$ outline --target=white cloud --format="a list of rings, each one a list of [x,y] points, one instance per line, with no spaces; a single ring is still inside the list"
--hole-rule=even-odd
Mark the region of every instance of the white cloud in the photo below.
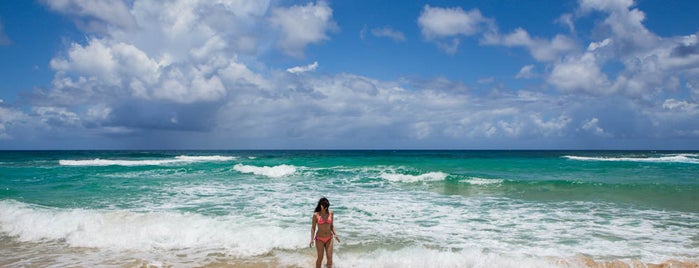
[[[32,122],[31,118],[27,115],[20,111],[12,108],[3,106],[3,102],[0,98],[0,140],[7,139],[12,139],[13,135],[8,132],[17,126]]]
[[[447,137],[460,139],[536,137],[541,136],[563,136],[570,133],[568,127],[572,120],[569,116],[556,115],[545,121],[543,114],[549,115],[547,101],[553,102],[551,97],[543,95],[531,97],[517,95],[481,98],[464,92],[460,84],[448,81],[434,81],[412,84],[410,91],[393,82],[376,80],[362,76],[343,74],[318,77],[311,76],[300,78],[293,76],[283,83],[285,87],[274,98],[250,92],[238,96],[241,101],[229,104],[220,115],[227,120],[221,128],[235,130],[244,137],[282,138],[286,133],[279,129],[292,130],[297,139],[310,139],[320,137],[336,140],[370,139],[375,140],[387,139],[430,140]],[[528,116],[536,110],[537,117]]]
[[[675,90],[693,89],[696,97],[699,83],[691,74],[699,74],[699,49],[696,35],[659,39],[643,46],[627,46],[635,41],[618,37],[633,32],[639,13],[631,12],[626,2],[581,2],[581,11],[563,22],[574,32],[575,22],[590,12],[600,12],[604,29],[585,47],[576,38],[564,35],[536,38],[522,26],[507,34],[498,34],[493,20],[486,18],[476,9],[424,7],[418,21],[423,37],[449,53],[455,53],[464,37],[475,37],[484,45],[525,48],[536,63],[524,63],[515,78],[544,78],[544,89],[527,85],[525,90],[513,89],[493,77],[484,74],[476,91],[468,87],[468,82],[454,81],[444,77],[422,80],[409,78],[387,81],[346,73],[317,75],[318,62],[277,70],[262,61],[274,48],[294,57],[301,57],[307,46],[330,39],[328,34],[336,28],[331,9],[325,1],[287,7],[278,7],[279,1],[135,1],[124,4],[137,28],[119,23],[121,16],[109,17],[96,11],[79,11],[83,1],[66,1],[76,9],[59,11],[84,22],[94,20],[107,25],[84,42],[71,44],[51,60],[51,67],[56,73],[51,87],[38,90],[30,97],[36,107],[28,115],[0,103],[0,138],[18,138],[17,133],[51,133],[52,129],[75,129],[79,138],[95,133],[114,136],[153,131],[196,132],[213,144],[235,147],[249,140],[304,146],[319,144],[335,147],[353,143],[365,146],[392,144],[445,143],[473,146],[523,139],[547,142],[556,138],[575,138],[581,134],[591,134],[604,138],[627,135],[629,126],[655,124],[657,138],[678,131],[678,125],[692,125],[679,130],[689,134],[699,128],[694,117],[699,111],[696,101],[682,100],[683,92],[657,99],[642,98],[668,88]],[[401,40],[401,33],[389,27],[364,30],[364,34]],[[603,73],[609,63],[620,70],[616,73]],[[552,92],[548,87],[564,92]]]
[[[699,101],[699,79],[694,79],[696,80],[687,81],[685,86],[686,86],[687,89],[689,89],[691,98],[692,99],[695,101]]]
[[[99,96],[119,96],[110,101],[125,101],[129,98],[157,101],[161,100],[185,104],[201,102],[219,101],[228,96],[228,90],[250,85],[263,87],[270,86],[265,78],[251,71],[246,65],[239,61],[236,52],[247,54],[252,52],[251,47],[256,47],[261,37],[274,39],[265,35],[250,36],[259,29],[266,27],[267,19],[259,16],[267,14],[268,2],[262,1],[249,4],[233,1],[206,2],[186,1],[165,2],[135,1],[131,13],[140,27],[136,29],[128,28],[109,28],[108,35],[91,37],[86,44],[73,43],[67,51],[51,60],[51,67],[57,72],[53,83],[54,89],[48,93],[68,102],[78,101],[81,95],[76,93],[82,91],[84,102]],[[235,27],[221,27],[222,24],[234,25]],[[79,10],[64,13],[78,14]]]
[[[313,71],[318,67],[318,62],[316,61],[311,64],[304,66],[297,66],[290,68],[287,69],[287,72],[295,74],[302,73],[306,72]]]
[[[430,126],[429,123],[425,122],[418,122],[414,124],[413,125],[413,131],[412,137],[419,140],[424,139],[430,136],[432,131]]]
[[[484,17],[478,9],[473,9],[469,11],[464,11],[461,7],[447,8],[433,7],[425,5],[418,19],[418,25],[424,38],[431,41],[435,42],[441,49],[450,54],[454,54],[457,50],[460,43],[458,36],[470,36],[492,28],[492,21]]]
[[[55,70],[59,72],[70,72],[83,73],[90,76],[94,76],[99,79],[107,81],[111,83],[116,83],[115,79],[111,76],[117,66],[110,49],[100,40],[91,39],[85,47],[74,42],[68,52],[67,59],[55,58],[50,62],[50,66]]]
[[[568,27],[569,31],[574,34],[576,33],[576,30],[575,25],[573,19],[573,14],[567,13],[566,13],[562,15],[555,21],[558,23],[560,23]]]
[[[188,103],[200,101],[213,101],[225,96],[225,88],[216,72],[232,63],[227,60],[218,61],[218,58],[211,58],[208,62],[196,66],[186,67],[179,64],[164,66],[134,46],[120,42],[114,42],[102,39],[91,39],[85,46],[73,44],[67,54],[67,58],[54,58],[51,62],[51,67],[57,71],[56,87],[89,87],[98,88],[102,91],[128,89],[134,97],[149,99],[160,99],[183,103]],[[206,43],[202,49],[207,49]]]
[[[228,10],[234,13],[237,17],[241,17],[247,19],[258,17],[264,15],[267,11],[269,7],[271,0],[258,0],[254,1],[236,0],[216,0],[215,2],[224,6]]]
[[[667,110],[672,110],[687,114],[688,115],[692,115],[699,114],[699,104],[695,103],[692,103],[685,101],[673,99],[666,99],[663,103],[662,107]]]
[[[406,41],[406,37],[405,36],[402,32],[398,31],[395,30],[388,26],[383,26],[385,27],[376,28],[372,29],[371,32],[374,36],[379,37],[386,37],[391,39],[397,42],[402,42]]]
[[[205,65],[198,68],[179,68],[175,67],[169,68],[162,73],[159,83],[146,87],[146,99],[166,100],[181,103],[186,103],[216,101],[222,99],[226,94],[226,89],[217,73],[207,70],[210,66]],[[216,67],[215,70],[219,70],[223,67]]]
[[[227,42],[223,40],[220,36],[214,35],[207,40],[201,47],[194,47],[190,49],[190,54],[197,60],[205,60],[213,54],[214,54],[218,51],[224,50],[227,46]]]
[[[519,46],[525,47],[536,60],[549,62],[558,59],[560,56],[577,49],[575,42],[571,39],[562,35],[556,35],[551,41],[537,38],[532,38],[527,31],[521,28],[518,28],[510,34],[505,35],[501,35],[494,31],[486,33],[481,42],[488,45],[501,45],[510,47]]]
[[[699,74],[699,44],[689,44],[685,42],[688,40],[696,39],[696,35],[690,35],[671,38],[665,38],[659,41],[656,47],[644,49],[640,49],[626,57],[623,57],[625,65],[625,70],[619,74],[615,82],[615,87],[633,97],[640,97],[646,99],[653,98],[664,91],[673,91],[677,89],[679,85],[679,79],[684,79],[691,80]]]
[[[490,84],[496,81],[496,78],[494,77],[486,77],[482,78],[479,78],[476,82],[480,84]]]
[[[588,49],[587,50],[591,52],[608,46],[611,42],[611,40],[612,39],[608,38],[602,41],[598,42],[592,42],[588,45]]]
[[[40,119],[42,123],[49,124],[53,126],[70,127],[76,127],[81,125],[81,120],[79,115],[71,111],[64,107],[34,107],[33,112],[37,114]]]
[[[193,60],[206,61],[208,57],[218,53],[252,55],[270,48],[273,36],[266,17],[269,6],[269,1],[191,1],[187,0],[163,1],[137,0],[132,3],[132,14],[138,25],[139,29],[111,29],[108,34],[103,37],[121,41],[132,45],[142,50],[152,58],[159,61],[166,59],[171,62],[179,62]]]
[[[120,0],[42,0],[48,7],[58,12],[75,16],[76,22],[81,28],[91,31],[105,31],[108,26],[124,27],[129,28],[136,27],[136,23],[130,12],[128,5],[124,2]]]
[[[91,39],[85,46],[74,43],[69,50],[66,58],[53,58],[50,63],[51,68],[57,71],[59,76],[74,74],[81,76],[93,78],[110,86],[116,86],[121,84],[124,79],[136,79],[142,82],[151,84],[158,80],[160,66],[157,62],[150,58],[142,51],[131,45],[120,42],[114,43],[101,39]]]
[[[5,118],[0,120],[0,136],[4,139],[43,139],[47,136],[76,140],[78,145],[85,146],[82,141],[103,135],[116,136],[155,132],[162,130],[210,131],[221,122],[214,121],[220,107],[244,92],[266,95],[275,84],[265,77],[266,67],[254,60],[256,53],[276,48],[271,45],[278,38],[268,25],[268,1],[132,1],[128,11],[138,27],[131,27],[125,23],[120,24],[112,17],[98,16],[96,12],[90,13],[78,5],[91,3],[74,1],[59,12],[75,20],[84,31],[93,31],[85,42],[71,44],[53,58],[49,65],[55,73],[51,86],[28,95],[34,106],[29,114],[0,107]],[[84,22],[97,23],[99,29],[82,27]]]
[[[633,7],[634,4],[632,0],[614,0],[610,1],[600,0],[580,0],[580,13],[584,14],[593,11],[603,12],[609,14],[600,25],[606,27],[613,36],[614,42],[618,44],[618,53],[624,54],[631,53],[637,50],[657,46],[659,38],[647,29],[642,22],[645,18],[645,14],[641,11]]]
[[[556,35],[550,40],[538,38],[532,38],[527,31],[522,28],[518,28],[508,35],[499,34],[494,20],[484,17],[478,9],[473,9],[469,11],[465,11],[459,7],[448,8],[431,7],[427,4],[417,20],[424,37],[428,40],[436,42],[440,48],[450,54],[454,54],[458,48],[460,41],[457,36],[470,36],[483,33],[481,44],[492,45],[500,45],[510,47],[520,46],[526,48],[536,60],[549,62],[557,59],[564,54],[577,49],[574,40],[563,35]],[[451,43],[445,40],[451,38]]]
[[[561,115],[546,122],[539,114],[534,114],[530,116],[530,118],[534,124],[535,127],[540,131],[543,136],[560,136],[564,135],[567,127],[572,120],[571,118],[565,115]]]
[[[581,0],[579,2],[581,8],[585,11],[592,9],[610,11],[618,11],[622,12],[626,11],[629,7],[633,5],[633,0]]]
[[[326,2],[322,1],[315,3],[309,3],[303,6],[292,6],[287,8],[281,7],[273,8],[270,22],[277,27],[281,29],[283,36],[279,41],[278,45],[286,54],[297,57],[303,56],[303,50],[307,45],[324,41],[329,39],[327,32],[337,29],[337,26],[331,17],[333,12]]]
[[[497,124],[499,128],[506,136],[510,137],[515,138],[519,137],[523,129],[523,125],[519,122],[511,122],[503,120],[499,120]]]
[[[690,79],[699,73],[699,49],[695,49],[696,45],[685,46],[682,42],[686,37],[666,38],[659,41],[657,46],[648,48],[638,49],[632,52],[626,51],[627,56],[615,53],[608,55],[610,50],[619,51],[619,44],[612,41],[604,50],[598,48],[592,52],[601,60],[598,65],[618,59],[624,63],[624,69],[618,73],[613,82],[614,90],[635,98],[651,99],[665,91],[675,91],[680,85],[679,79]]]
[[[469,36],[481,32],[483,27],[489,20],[481,15],[480,11],[477,9],[466,11],[459,7],[451,8],[430,7],[429,5],[425,5],[418,19],[418,24],[421,29],[423,36],[428,39],[461,35]]]
[[[555,65],[548,78],[547,81],[555,86],[560,90],[567,91],[580,91],[591,94],[611,94],[611,85],[606,76],[600,69],[596,61],[595,55],[589,52],[579,56],[570,56]]]
[[[594,135],[602,137],[608,137],[612,136],[609,133],[605,132],[605,130],[599,126],[599,119],[595,117],[584,122],[581,128],[586,131]]]
[[[104,104],[96,104],[90,107],[89,107],[84,117],[87,121],[100,122],[107,120],[109,116],[110,116],[112,112],[112,108]]]
[[[533,70],[534,69],[534,65],[524,65],[516,75],[515,78],[522,79],[527,79],[534,78],[536,75]]]
[[[600,94],[621,93],[627,96],[648,101],[666,91],[677,90],[680,84],[680,80],[695,76],[699,71],[699,52],[696,35],[662,38],[649,31],[643,24],[645,17],[643,12],[635,8],[632,0],[623,0],[603,1],[597,0],[581,0],[579,4],[579,10],[575,15],[578,20],[594,12],[600,13],[605,17],[596,24],[599,40],[590,42],[586,51],[580,54],[570,53],[554,63],[547,81],[558,89],[565,91],[581,91],[590,94]],[[620,65],[624,67],[609,76],[601,71],[607,64]]]
[[[256,87],[263,88],[270,88],[270,82],[261,75],[256,73],[249,69],[246,65],[240,63],[235,59],[230,60],[229,65],[223,68],[218,70],[218,73],[223,80],[228,85],[252,85]]]
[[[455,54],[458,50],[458,48],[460,44],[460,39],[458,38],[455,38],[451,39],[451,42],[445,41],[437,41],[437,43],[438,47],[448,54]]]
[[[449,54],[456,53],[461,40],[457,37],[480,34],[480,44],[526,48],[536,61],[549,64],[542,76],[558,90],[574,94],[580,92],[593,95],[605,95],[621,93],[633,98],[650,100],[665,90],[677,90],[680,86],[680,81],[699,75],[699,41],[695,34],[669,38],[662,38],[649,31],[643,24],[646,15],[636,8],[632,0],[580,0],[577,12],[561,15],[557,21],[568,27],[571,33],[576,34],[575,23],[595,12],[603,14],[603,19],[596,22],[595,28],[599,37],[598,41],[590,41],[586,51],[581,51],[576,38],[558,34],[549,39],[533,37],[522,26],[507,34],[500,34],[494,21],[486,18],[476,9],[467,12],[460,8],[436,8],[425,6],[418,20],[423,36]],[[521,69],[515,78],[533,78],[533,65],[527,65]],[[602,70],[608,65],[615,66],[622,65],[622,69],[611,73]]]

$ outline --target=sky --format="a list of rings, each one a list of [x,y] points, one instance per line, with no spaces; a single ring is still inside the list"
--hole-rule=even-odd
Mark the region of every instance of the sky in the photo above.
[[[389,1],[363,0],[290,1],[282,0],[43,0],[0,2],[0,150],[75,149],[547,149],[699,150],[699,16],[699,1],[663,0],[551,0]]]

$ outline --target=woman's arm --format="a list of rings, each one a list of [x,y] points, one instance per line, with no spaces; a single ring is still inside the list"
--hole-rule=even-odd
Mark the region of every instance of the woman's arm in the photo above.
[[[316,213],[314,213],[314,215],[312,217],[311,237],[310,244],[308,245],[312,247],[314,243],[314,239],[316,228],[317,220]]]
[[[331,232],[334,236],[336,240],[336,241],[340,242],[339,236],[338,236],[334,227],[334,217],[333,220],[331,224],[330,223],[330,228]],[[333,216],[332,212],[330,216],[333,217]]]

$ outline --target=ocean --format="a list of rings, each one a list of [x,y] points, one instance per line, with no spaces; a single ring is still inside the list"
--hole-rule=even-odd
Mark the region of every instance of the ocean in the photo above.
[[[627,151],[0,151],[0,267],[314,267],[316,250],[309,247],[312,214],[319,197],[327,197],[335,214],[334,224],[342,241],[335,244],[333,267],[586,267],[613,263],[638,264],[678,263],[691,267],[699,262],[699,152]]]

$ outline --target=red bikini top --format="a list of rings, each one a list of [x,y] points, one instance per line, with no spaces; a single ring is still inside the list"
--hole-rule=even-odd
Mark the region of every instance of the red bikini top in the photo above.
[[[321,214],[317,214],[318,216],[318,224],[331,224],[332,222],[332,214],[329,214],[327,221],[323,219],[320,215]]]

